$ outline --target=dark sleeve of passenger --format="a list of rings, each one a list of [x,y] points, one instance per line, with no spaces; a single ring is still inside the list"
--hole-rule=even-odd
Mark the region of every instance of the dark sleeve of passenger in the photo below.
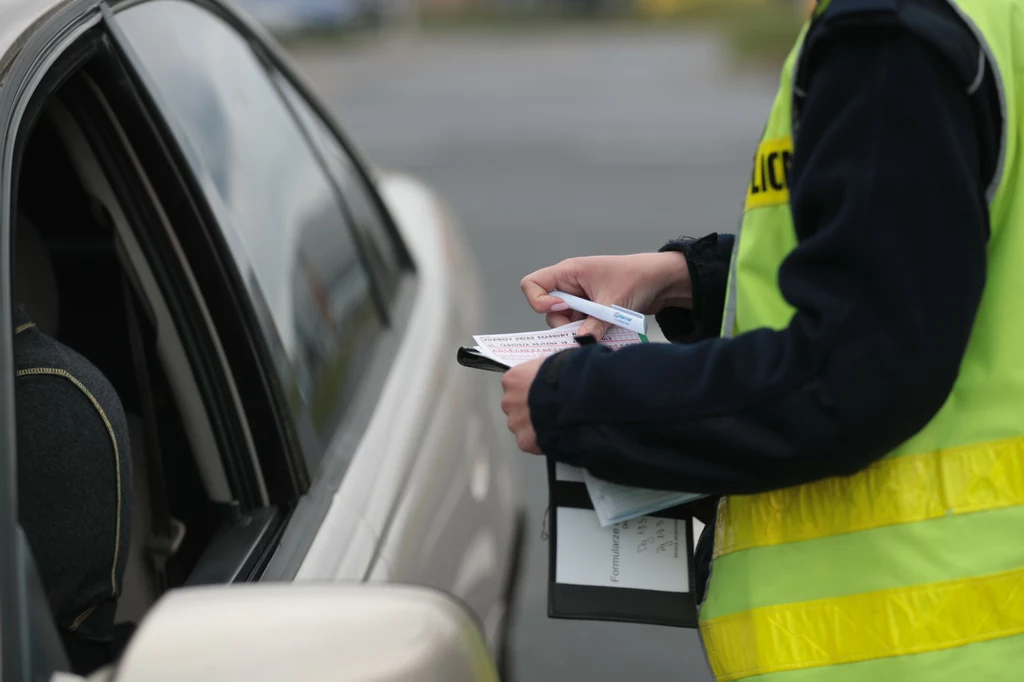
[[[674,240],[662,247],[660,251],[677,251],[683,253],[686,259],[691,280],[693,305],[691,309],[675,307],[667,308],[656,315],[656,321],[668,340],[677,343],[690,343],[700,340],[719,336],[722,322],[729,266],[735,235],[713,233],[697,240],[686,238]]]
[[[780,290],[797,311],[785,330],[758,329],[730,339],[708,339],[689,346],[654,344],[611,352],[600,346],[583,347],[547,361],[531,388],[530,407],[541,450],[557,460],[585,467],[597,476],[624,484],[718,494],[754,493],[858,471],[921,429],[945,402],[958,373],[985,282],[988,217],[980,170],[978,133],[964,85],[944,60],[900,28],[849,31],[815,51],[792,167],[791,203],[799,244],[780,269]]]

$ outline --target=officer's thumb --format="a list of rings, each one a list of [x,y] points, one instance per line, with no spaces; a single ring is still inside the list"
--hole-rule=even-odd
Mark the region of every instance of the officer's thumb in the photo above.
[[[577,333],[578,336],[591,335],[598,341],[602,339],[610,324],[592,317],[588,317]]]

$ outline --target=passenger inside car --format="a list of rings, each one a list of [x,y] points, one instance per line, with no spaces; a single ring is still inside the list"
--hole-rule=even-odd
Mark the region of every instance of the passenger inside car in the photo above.
[[[43,240],[27,218],[20,216],[15,231],[15,269],[14,350],[18,459],[19,517],[36,560],[68,657],[76,671],[86,673],[111,660],[117,650],[114,621],[131,539],[132,486],[130,445],[125,413],[115,388],[93,363],[43,330],[55,330],[59,313],[56,279]]]
[[[18,207],[32,219],[52,265],[59,301],[59,327],[47,328],[35,309],[26,310],[44,331],[87,358],[113,385],[126,412],[133,472],[132,534],[116,620],[137,623],[166,589],[190,582],[219,582],[233,579],[232,568],[211,544],[215,533],[231,523],[236,511],[218,447],[217,433],[208,412],[154,262],[138,239],[148,215],[136,213],[132,224],[127,205],[138,200],[117,179],[126,169],[124,156],[97,156],[97,150],[115,148],[94,127],[106,114],[92,107],[95,95],[85,74],[72,76],[44,102],[26,138],[18,174]]]
[[[126,269],[109,212],[82,180],[81,168],[76,167],[67,134],[53,119],[57,99],[41,113],[27,137],[19,168],[12,265],[15,312],[16,397],[21,520],[69,658],[76,672],[83,675],[116,658],[135,626],[165,589],[186,583],[224,515],[208,497],[166,370],[156,357],[151,303],[142,298]],[[161,518],[180,532],[172,544],[156,528]],[[153,454],[157,442],[169,458],[165,467]],[[146,371],[148,381],[140,381],[140,370]],[[142,350],[132,342],[141,338]]]

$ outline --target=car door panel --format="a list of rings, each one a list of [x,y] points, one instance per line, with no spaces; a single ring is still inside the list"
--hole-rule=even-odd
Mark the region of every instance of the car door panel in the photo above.
[[[496,479],[508,475],[493,463],[493,448],[501,446],[503,439],[481,417],[471,379],[476,377],[456,376],[457,370],[450,373],[447,385],[439,392],[431,428],[419,449],[410,481],[386,537],[380,554],[392,564],[395,581],[427,585],[458,596],[484,621],[489,642],[495,633],[486,624],[496,606],[500,607],[510,566],[515,527],[507,521],[515,516],[516,503],[509,494],[511,486],[501,486]]]
[[[513,547],[520,497],[521,463],[500,418],[500,386],[492,375],[467,370],[454,363],[453,350],[481,328],[483,313],[479,293],[481,283],[456,225],[429,189],[408,177],[386,176],[379,186],[413,255],[421,265],[423,316],[446,321],[438,327],[436,344],[425,334],[415,334],[424,355],[429,348],[445,370],[432,395],[430,427],[415,452],[414,467],[396,513],[384,535],[382,555],[390,561],[396,581],[424,584],[443,589],[463,599],[485,623],[493,621],[514,562]],[[496,624],[487,633],[491,641]]]
[[[472,267],[464,267],[454,259],[466,252],[456,232],[439,221],[445,215],[433,194],[423,185],[406,177],[388,176],[380,183],[382,193],[418,267],[417,290],[407,328],[376,409],[299,574],[334,579],[351,549],[336,541],[336,533],[352,510],[362,509],[365,520],[383,541],[379,556],[390,564],[394,580],[434,586],[460,596],[484,620],[499,601],[512,565],[512,544],[519,502],[519,463],[511,449],[511,439],[499,429],[499,390],[493,376],[468,371],[454,363],[452,350],[481,324],[482,311],[477,301],[461,293],[480,288]]]

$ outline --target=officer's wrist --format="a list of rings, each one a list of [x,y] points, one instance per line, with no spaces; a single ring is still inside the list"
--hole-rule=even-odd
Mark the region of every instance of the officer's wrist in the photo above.
[[[665,251],[657,254],[655,276],[660,285],[660,291],[656,298],[657,302],[655,308],[659,311],[669,307],[692,308],[693,302],[692,282],[690,276],[689,267],[684,253],[680,251]]]

